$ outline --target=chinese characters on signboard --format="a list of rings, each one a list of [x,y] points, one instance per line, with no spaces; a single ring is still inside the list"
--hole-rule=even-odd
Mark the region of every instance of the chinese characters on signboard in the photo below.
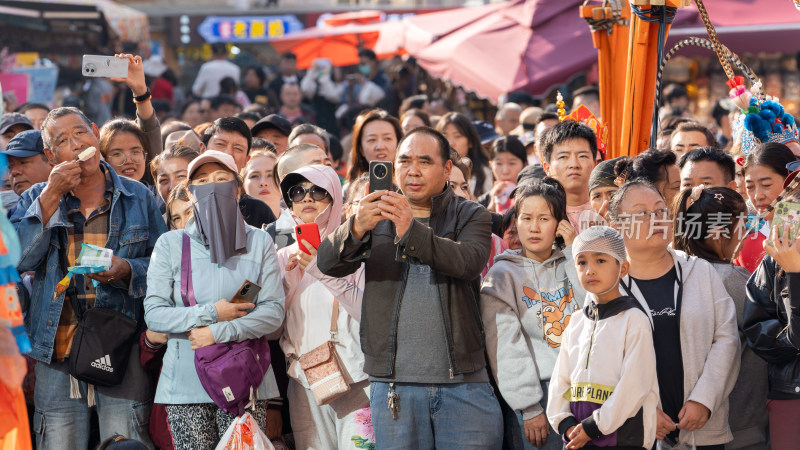
[[[270,39],[282,37],[287,34],[302,30],[303,26],[294,15],[281,15],[279,16],[258,16],[228,17],[208,16],[199,26],[197,31],[208,43],[223,42],[235,42],[242,43],[266,41]]]

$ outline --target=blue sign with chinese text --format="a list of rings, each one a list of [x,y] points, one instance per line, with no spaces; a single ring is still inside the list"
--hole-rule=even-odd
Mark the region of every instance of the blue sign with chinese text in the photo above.
[[[198,27],[198,33],[209,43],[226,42],[247,43],[264,42],[270,39],[283,37],[284,35],[302,30],[303,26],[295,15],[280,15],[278,16],[253,16],[231,17],[208,16]]]

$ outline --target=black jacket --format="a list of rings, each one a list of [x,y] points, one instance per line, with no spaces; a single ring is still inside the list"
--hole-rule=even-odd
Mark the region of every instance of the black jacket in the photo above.
[[[430,228],[415,220],[404,238],[397,239],[394,224],[388,220],[382,221],[360,241],[351,236],[352,217],[321,243],[317,257],[317,266],[326,276],[341,277],[354,272],[365,262],[365,284],[360,327],[361,346],[365,356],[364,372],[376,377],[390,377],[394,375],[399,310],[410,262],[429,265],[435,273],[443,310],[451,375],[466,374],[483,369],[486,364],[484,353],[485,339],[478,305],[480,274],[487,262],[490,253],[491,235],[491,216],[482,206],[454,195],[452,190],[448,185],[442,193],[432,198]]]
[[[769,398],[778,399],[789,399],[800,398],[800,273],[785,273],[768,254],[762,261],[747,283],[747,301],[744,308],[743,327],[749,345],[757,355],[764,359],[768,364],[770,387]]]
[[[260,229],[265,225],[267,225],[276,221],[276,217],[269,207],[262,201],[248,195],[242,194],[239,200],[239,207],[245,222],[249,225]]]

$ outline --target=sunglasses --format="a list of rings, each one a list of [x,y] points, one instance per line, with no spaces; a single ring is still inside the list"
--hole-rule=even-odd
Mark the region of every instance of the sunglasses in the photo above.
[[[297,185],[290,188],[288,192],[289,199],[294,203],[298,203],[304,200],[304,199],[308,193],[313,201],[321,201],[329,195],[325,189],[315,185],[307,189],[300,185]]]
[[[800,160],[799,160],[788,163],[785,167],[790,173],[795,171],[800,170]]]

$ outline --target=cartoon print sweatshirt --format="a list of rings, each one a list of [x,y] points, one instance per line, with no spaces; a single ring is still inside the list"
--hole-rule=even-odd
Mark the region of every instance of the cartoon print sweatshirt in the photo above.
[[[580,423],[591,440],[587,445],[602,447],[622,446],[651,448],[655,440],[657,419],[656,412],[659,400],[655,355],[649,318],[637,300],[631,297],[620,297],[605,304],[596,304],[594,294],[587,294],[586,305],[583,310],[573,315],[573,320],[565,334],[555,368],[550,381],[547,415],[551,424],[564,438],[568,429]]]
[[[522,414],[525,421],[543,413],[541,381],[549,380],[556,362],[564,331],[569,327],[572,314],[581,308],[585,292],[579,283],[570,246],[562,250],[554,250],[550,258],[543,262],[524,257],[521,250],[508,250],[496,257],[494,264],[484,279],[482,286],[480,304],[486,339],[486,348],[491,369],[503,397],[513,410]]]

